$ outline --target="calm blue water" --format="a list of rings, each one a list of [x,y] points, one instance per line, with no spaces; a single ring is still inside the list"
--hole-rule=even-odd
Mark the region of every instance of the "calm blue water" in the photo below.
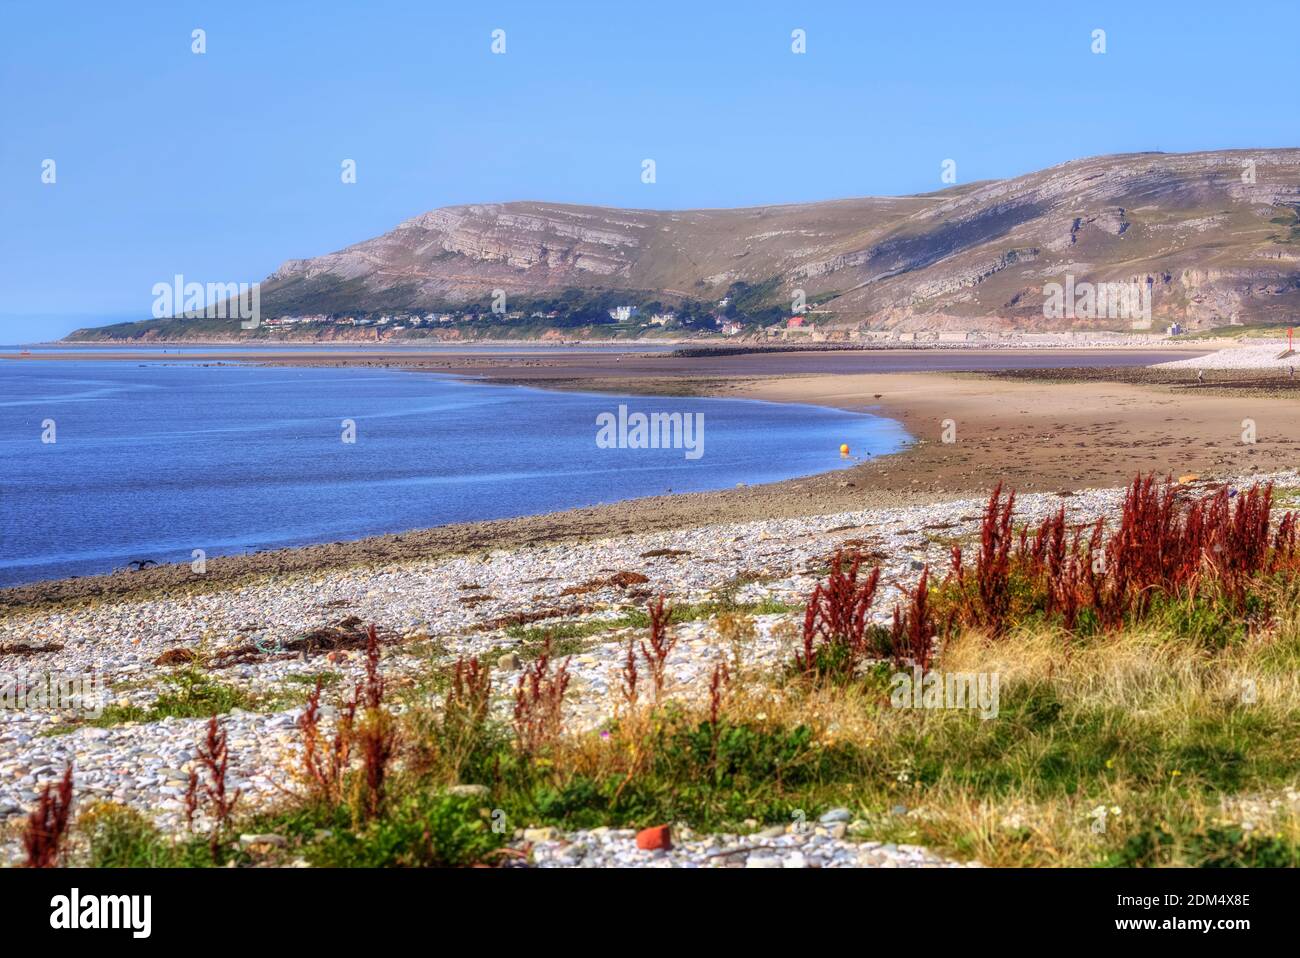
[[[137,559],[186,563],[196,548],[210,556],[356,538],[456,522],[545,512],[673,491],[685,492],[778,480],[842,467],[838,444],[848,442],[855,455],[895,451],[908,441],[903,428],[891,420],[815,407],[739,401],[574,394],[470,383],[427,374],[383,370],[313,369],[105,363],[0,361],[0,585],[111,571]],[[636,412],[704,412],[704,455],[690,462],[681,450],[600,449],[596,445],[596,414],[616,411],[620,401]],[[42,421],[55,420],[58,441],[42,444]],[[341,442],[343,419],[356,422],[356,444]]]

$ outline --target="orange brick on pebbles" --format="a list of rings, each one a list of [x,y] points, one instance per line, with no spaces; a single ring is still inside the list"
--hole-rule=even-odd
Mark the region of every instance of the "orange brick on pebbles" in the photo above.
[[[643,829],[637,833],[636,842],[638,848],[644,850],[667,850],[672,848],[670,825],[662,825]]]

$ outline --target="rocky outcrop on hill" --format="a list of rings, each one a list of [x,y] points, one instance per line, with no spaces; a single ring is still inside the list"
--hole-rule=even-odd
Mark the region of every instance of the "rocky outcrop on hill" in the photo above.
[[[1011,179],[951,187],[932,194],[726,210],[655,211],[519,202],[452,207],[420,214],[381,236],[324,256],[287,261],[262,284],[263,315],[444,308],[490,301],[496,289],[516,298],[627,292],[629,300],[716,302],[735,282],[765,289],[768,305],[794,302],[797,292],[820,304],[819,325],[835,327],[1011,329],[1116,328],[1115,317],[1044,316],[1045,284],[1148,281],[1154,325],[1178,319],[1186,328],[1290,320],[1300,309],[1300,149],[1108,156],[1079,160]]]

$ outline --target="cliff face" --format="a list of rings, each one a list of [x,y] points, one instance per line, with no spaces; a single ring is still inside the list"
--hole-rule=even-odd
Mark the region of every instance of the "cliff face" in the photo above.
[[[730,210],[646,211],[524,202],[453,207],[421,214],[379,237],[328,255],[286,262],[262,284],[262,315],[431,308],[470,302],[487,303],[496,288],[512,296],[539,296],[574,288],[594,292],[621,290],[673,300],[716,300],[735,282],[769,286],[771,303],[789,303],[799,288],[810,301],[821,300],[823,324],[904,329],[1058,329],[1116,325],[1113,320],[1043,318],[1044,286],[1071,274],[1078,283],[1142,282],[1151,288],[1154,325],[1177,319],[1188,327],[1287,320],[1300,310],[1300,149],[1133,155],[1082,159],[1013,179],[959,186],[931,194]]]
[[[909,228],[945,251],[937,261],[918,263],[895,276],[865,283],[835,303],[847,313],[851,305],[883,324],[916,329],[938,324],[1062,328],[1103,324],[1087,320],[1055,321],[1042,318],[1043,286],[1071,273],[1078,282],[1150,283],[1154,323],[1176,319],[1193,327],[1230,322],[1284,321],[1300,307],[1300,229],[1296,228],[1300,197],[1300,150],[1278,150],[1167,155],[1149,154],[1081,160],[1012,180],[985,184],[912,218]]]

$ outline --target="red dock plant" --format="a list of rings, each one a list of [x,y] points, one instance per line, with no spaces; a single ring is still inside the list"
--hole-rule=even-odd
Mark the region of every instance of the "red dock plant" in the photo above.
[[[676,645],[677,639],[670,631],[671,610],[664,608],[664,598],[661,594],[655,602],[648,603],[649,627],[648,645],[644,639],[640,644],[641,650],[649,668],[654,694],[654,701],[657,705],[661,699],[666,680],[666,659]]]
[[[710,681],[709,694],[709,719],[708,728],[710,736],[710,762],[716,775],[718,759],[718,748],[722,730],[720,719],[728,685],[730,681],[730,673],[725,662],[717,662]]]
[[[319,678],[297,723],[303,735],[303,776],[314,799],[325,805],[332,805],[342,801],[344,777],[349,767],[352,733],[357,705],[355,699],[345,704],[339,713],[332,738],[325,742],[320,727],[320,700],[322,685]]]
[[[209,848],[214,863],[219,863],[222,833],[230,826],[233,811],[241,795],[238,789],[232,794],[227,791],[227,777],[229,762],[227,735],[214,714],[209,720],[205,737],[198,745],[196,761],[198,768],[191,771],[185,801],[188,826],[193,829],[193,818],[201,802],[205,804],[210,821]]]
[[[1115,533],[1106,538],[1104,519],[1068,534],[1063,508],[1046,518],[1033,536],[1022,530],[1015,552],[1009,551],[1013,494],[1003,502],[1000,486],[991,495],[981,526],[981,550],[972,575],[964,568],[960,548],[953,549],[953,568],[940,601],[948,607],[953,623],[983,629],[994,638],[1004,635],[1013,620],[1036,614],[1055,619],[1068,634],[1084,628],[1113,631],[1143,618],[1162,597],[1213,596],[1244,616],[1252,589],[1261,577],[1295,565],[1296,521],[1290,512],[1283,516],[1276,533],[1270,537],[1271,485],[1256,485],[1236,495],[1225,485],[1210,496],[1189,500],[1185,487],[1139,474],[1125,492]]]
[[[719,662],[715,666],[710,683],[710,703],[709,707],[710,723],[716,734],[721,711],[726,693],[726,689],[730,681],[730,672],[725,662]]]
[[[1207,559],[1218,575],[1226,580],[1234,597],[1240,600],[1247,580],[1269,567],[1270,528],[1272,484],[1256,485],[1238,494],[1230,510],[1228,489],[1222,488],[1209,505],[1215,512],[1210,521],[1215,534],[1209,545]]]
[[[638,690],[638,672],[636,662],[636,654],[634,641],[629,638],[625,660],[622,672],[622,689],[625,702],[629,708],[635,708],[637,704],[639,695]]]
[[[1286,512],[1280,522],[1274,536],[1269,568],[1270,572],[1275,571],[1280,567],[1292,565],[1296,557],[1297,534],[1297,526],[1295,514],[1291,512]]]
[[[563,722],[562,704],[570,679],[567,660],[551,673],[551,640],[548,636],[540,655],[520,676],[515,695],[514,722],[517,746],[521,754],[528,756],[535,755],[560,736]]]
[[[840,551],[832,558],[829,576],[825,582],[817,585],[806,606],[802,635],[802,652],[796,652],[796,668],[805,674],[852,673],[871,650],[868,638],[868,615],[879,585],[880,568],[873,568],[863,581],[858,580],[863,557],[855,553],[849,561]]]
[[[1135,478],[1124,498],[1118,530],[1105,545],[1100,573],[1089,578],[1094,606],[1104,627],[1117,628],[1123,621],[1144,615],[1157,595],[1197,590],[1202,584],[1214,583],[1223,587],[1227,596],[1239,609],[1243,606],[1248,580],[1269,568],[1271,485],[1256,485],[1234,497],[1226,485],[1213,495],[1184,505],[1178,497],[1178,488],[1167,480],[1158,486],[1153,475]],[[1290,527],[1294,522],[1285,518],[1283,522]]]
[[[380,654],[376,626],[369,626],[366,650],[366,672],[363,682],[358,685],[352,701],[364,706],[360,720],[354,726],[357,750],[360,754],[363,769],[361,810],[365,818],[372,819],[379,815],[383,806],[388,769],[397,747],[397,727],[392,715],[384,705],[383,700],[386,684],[379,669]]]
[[[468,732],[481,728],[486,720],[490,703],[492,683],[490,672],[475,656],[466,661],[463,657],[458,659],[453,668],[450,686],[444,706],[443,730],[455,733],[462,728]]]
[[[23,844],[26,855],[25,868],[50,868],[58,865],[62,854],[63,844],[68,827],[73,795],[73,767],[68,764],[56,790],[50,782],[43,786],[37,805],[28,818],[23,835]]]
[[[359,818],[375,818],[382,811],[389,768],[397,749],[398,737],[396,723],[384,703],[386,684],[379,667],[380,651],[376,627],[372,625],[368,628],[365,656],[365,677],[355,687],[350,698],[342,704],[332,737],[327,742],[320,728],[320,705],[321,685],[318,681],[298,722],[303,738],[302,774],[314,799],[327,806],[344,801],[348,776],[354,756],[360,756],[362,774],[355,784],[358,795],[354,814]]]
[[[911,591],[906,591],[909,601],[905,611],[895,605],[890,633],[891,645],[896,664],[902,665],[904,659],[909,659],[923,670],[928,669],[933,658],[937,628],[929,604],[929,592],[928,585],[929,571],[928,566],[923,569],[917,585]]]
[[[1005,631],[1011,596],[1010,574],[1011,570],[1012,522],[1016,492],[1011,492],[1004,501],[1001,497],[1002,486],[1000,482],[992,492],[981,525],[981,542],[975,568],[975,580],[979,606],[974,610],[976,623],[997,637]]]

